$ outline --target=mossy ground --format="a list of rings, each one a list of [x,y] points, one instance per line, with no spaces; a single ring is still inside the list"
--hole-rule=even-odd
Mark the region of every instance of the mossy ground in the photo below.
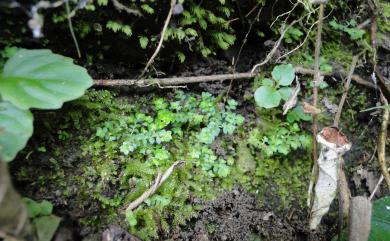
[[[35,122],[36,132],[27,149],[13,165],[19,185],[24,187],[25,195],[35,199],[47,199],[55,204],[55,210],[58,214],[78,221],[80,226],[88,229],[90,233],[96,232],[114,223],[126,228],[132,233],[145,240],[156,239],[168,234],[184,225],[190,225],[189,220],[197,216],[202,207],[197,200],[210,200],[238,185],[255,194],[259,205],[272,203],[272,207],[281,212],[303,205],[305,198],[311,162],[307,150],[310,140],[303,146],[294,142],[276,143],[269,141],[276,137],[290,139],[308,136],[297,124],[278,121],[267,127],[263,124],[272,116],[262,116],[265,122],[256,124],[254,112],[244,117],[236,113],[237,102],[230,100],[225,103],[207,93],[197,94],[178,92],[169,93],[162,97],[148,95],[132,97],[122,96],[115,97],[110,91],[91,91],[85,97],[67,105],[60,111],[40,112]],[[153,182],[158,170],[165,171],[175,160],[185,160],[186,164],[176,170],[155,194],[126,218],[124,210],[129,203],[143,193]],[[277,126],[284,129],[283,133],[269,131]],[[275,149],[275,153],[267,154],[266,149]],[[36,177],[31,184],[31,176]]]

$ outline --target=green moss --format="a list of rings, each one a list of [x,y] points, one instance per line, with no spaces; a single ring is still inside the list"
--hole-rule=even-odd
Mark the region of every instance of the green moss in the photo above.
[[[235,113],[237,103],[231,99],[224,104],[218,103],[216,98],[206,92],[201,95],[189,94],[179,91],[169,98],[163,98],[155,96],[138,96],[133,99],[117,97],[107,91],[91,91],[84,97],[66,106],[60,115],[54,112],[40,113],[37,123],[42,126],[37,133],[41,139],[36,141],[39,147],[45,146],[46,152],[37,152],[31,155],[31,160],[38,159],[43,156],[52,156],[48,159],[30,166],[39,177],[39,187],[42,192],[55,192],[62,201],[73,210],[81,210],[80,222],[85,226],[97,229],[105,228],[108,224],[115,223],[128,228],[130,232],[145,240],[151,240],[164,234],[168,236],[171,231],[196,216],[201,207],[190,201],[195,199],[209,200],[239,184],[258,195],[260,201],[264,202],[270,198],[277,199],[277,207],[288,210],[295,200],[300,203],[304,200],[307,178],[310,171],[310,162],[305,153],[310,140],[297,124],[281,122],[276,119],[267,121],[268,125],[255,125],[248,123],[242,126],[244,118]],[[165,183],[126,219],[124,211],[127,205],[138,197],[151,186],[159,170],[164,171],[176,160],[186,160],[185,165],[177,168]],[[29,180],[27,173],[32,171],[22,168],[17,176],[20,181]],[[287,161],[286,154],[300,156],[297,160]],[[276,118],[278,114],[275,110],[270,117],[264,114],[263,118]],[[276,142],[278,138],[286,139],[285,144]],[[251,164],[245,165],[247,160],[251,160]]]

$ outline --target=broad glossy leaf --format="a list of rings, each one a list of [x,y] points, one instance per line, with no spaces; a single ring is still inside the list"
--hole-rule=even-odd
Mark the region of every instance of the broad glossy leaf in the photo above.
[[[369,239],[370,241],[379,240],[390,240],[390,197],[388,196],[383,198],[382,198],[374,202],[373,206],[371,222],[371,229]]]
[[[9,102],[0,102],[0,158],[4,161],[10,161],[14,159],[18,151],[24,148],[28,140],[31,136],[33,132],[33,116],[29,110],[23,110],[18,108]]]
[[[262,86],[256,90],[254,96],[255,94],[255,100],[256,102],[260,107],[269,108],[277,107],[279,104],[281,100],[281,96],[279,92],[273,88],[268,86]]]
[[[83,95],[86,89],[92,85],[92,80],[85,69],[74,64],[72,59],[60,55],[54,54],[49,50],[30,50],[22,49],[17,51],[15,55],[8,60],[4,67],[3,72],[0,76],[0,93],[3,99],[11,102],[18,107],[22,109],[36,108],[45,109],[57,109],[61,107],[63,102],[75,99]]]
[[[385,241],[390,240],[390,196],[387,196],[375,201],[374,201],[372,210],[370,235],[369,236],[368,241]],[[347,230],[342,231],[341,240],[343,241],[347,241]],[[336,241],[338,236],[335,236],[331,241]]]
[[[283,86],[287,86],[291,84],[295,77],[295,72],[294,67],[290,64],[284,64],[286,65],[281,65],[275,66],[272,72],[272,76],[274,80],[278,82],[279,84]]]

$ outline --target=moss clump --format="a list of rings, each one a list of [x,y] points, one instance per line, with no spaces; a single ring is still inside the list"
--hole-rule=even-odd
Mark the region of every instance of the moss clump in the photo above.
[[[298,149],[306,149],[308,140],[297,124],[290,124],[279,121],[270,122],[270,128],[264,128],[247,123],[245,127],[239,127],[244,121],[243,117],[234,113],[238,103],[232,99],[224,103],[218,103],[217,99],[208,93],[200,95],[188,94],[178,91],[166,98],[151,95],[131,98],[117,97],[107,91],[91,91],[84,97],[68,105],[62,110],[61,115],[55,112],[38,113],[38,126],[34,142],[38,145],[30,145],[26,152],[35,151],[25,162],[34,162],[34,165],[22,164],[17,174],[19,182],[30,181],[29,173],[39,176],[37,183],[33,185],[34,195],[45,195],[55,193],[55,204],[65,206],[68,213],[78,213],[77,219],[85,226],[98,230],[104,228],[109,224],[115,223],[128,228],[130,232],[145,240],[167,236],[180,225],[184,225],[191,218],[196,216],[201,207],[191,200],[209,200],[238,183],[257,194],[262,202],[269,197],[279,199],[279,207],[288,209],[293,201],[304,199],[304,189],[310,164],[305,157],[295,161],[287,161],[286,155],[299,152]],[[141,195],[153,182],[158,171],[164,171],[177,160],[183,160],[187,163],[175,171],[153,196],[131,213],[125,215],[124,210],[129,203]],[[279,138],[291,138],[286,147],[275,142]],[[244,169],[243,164],[249,159],[253,162]],[[238,126],[241,134],[233,135]],[[248,155],[251,159],[239,158]],[[298,138],[299,142],[294,142],[293,138]],[[273,154],[266,151],[274,149]],[[242,138],[247,141],[242,145]]]

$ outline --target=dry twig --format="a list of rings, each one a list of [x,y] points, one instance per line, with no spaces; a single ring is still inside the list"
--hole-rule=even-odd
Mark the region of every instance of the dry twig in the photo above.
[[[157,176],[153,185],[139,197],[137,199],[130,203],[126,209],[126,212],[131,211],[135,209],[141,204],[149,197],[154,194],[159,187],[163,184],[172,173],[174,169],[184,164],[186,162],[182,161],[177,161],[174,163],[166,170],[164,174],[160,174],[162,173],[160,171]]]
[[[236,80],[245,79],[249,79],[255,77],[257,73],[246,72],[242,73],[227,74],[211,75],[201,76],[179,77],[166,78],[144,79],[98,79],[94,80],[94,86],[124,86],[147,87],[155,84],[160,87],[167,86],[174,86],[188,84],[217,81],[221,81],[233,79]],[[352,75],[352,80],[359,84],[372,89],[377,89],[376,85],[368,81],[357,75]],[[298,65],[295,69],[295,73],[299,74],[308,75],[313,75],[315,71],[312,69],[304,68]],[[329,76],[341,74],[342,76],[346,76],[345,71],[337,72],[329,73],[321,72],[321,76]]]
[[[176,0],[171,0],[170,8],[162,30],[161,33],[160,39],[157,47],[155,51],[147,63],[144,69],[139,77],[140,78],[146,73],[149,67],[154,61],[154,60],[158,54],[162,46],[167,28],[169,23],[172,16],[173,10],[176,4]]]

